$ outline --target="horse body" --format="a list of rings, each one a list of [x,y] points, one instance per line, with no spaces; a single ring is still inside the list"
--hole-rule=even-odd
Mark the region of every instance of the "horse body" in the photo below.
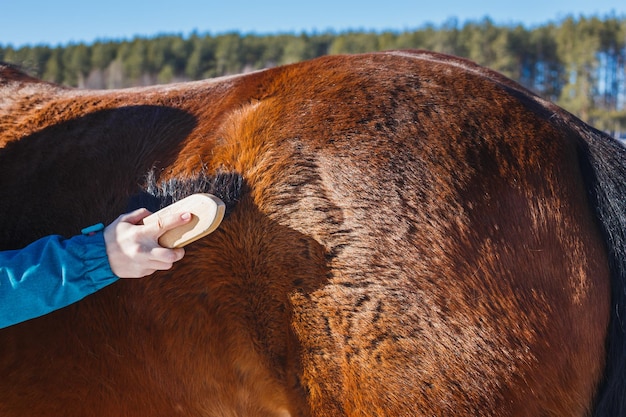
[[[77,92],[0,69],[0,249],[14,249],[51,232],[69,235],[92,223],[115,219],[152,170],[160,183],[178,179],[193,183],[198,174],[236,173],[246,182],[232,213],[215,233],[187,247],[187,256],[172,269],[141,280],[122,280],[70,307],[0,331],[0,416],[235,416],[402,416],[406,415],[529,416],[585,416],[604,401],[613,412],[622,405],[611,399],[625,390],[610,370],[624,365],[616,352],[624,336],[614,335],[613,305],[622,308],[610,287],[621,285],[611,259],[623,253],[609,218],[599,219],[595,207],[603,198],[599,187],[601,149],[624,153],[602,135],[555,106],[545,102],[500,75],[460,59],[423,52],[392,52],[351,56],[333,56],[234,77],[138,89]]]

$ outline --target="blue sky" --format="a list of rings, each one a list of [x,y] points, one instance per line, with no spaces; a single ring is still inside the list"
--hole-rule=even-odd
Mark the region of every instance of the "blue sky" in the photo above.
[[[412,30],[429,23],[439,26],[450,18],[457,18],[460,23],[489,16],[496,24],[520,23],[528,27],[559,20],[568,15],[605,16],[612,13],[620,17],[626,16],[626,1],[622,0],[477,0],[307,0],[276,1],[272,0],[103,0],[0,0],[0,45],[18,46],[41,44],[54,46],[74,42],[90,42],[106,39],[110,40],[131,39],[135,36],[151,37],[163,33],[188,35],[193,32],[216,35],[230,31],[263,34],[290,33],[356,30]]]

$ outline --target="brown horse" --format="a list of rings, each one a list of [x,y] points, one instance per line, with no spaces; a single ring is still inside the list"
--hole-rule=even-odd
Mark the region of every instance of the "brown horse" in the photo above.
[[[147,88],[106,91],[81,91],[40,82],[8,66],[0,66],[0,249],[18,248],[45,234],[71,235],[96,221],[108,222],[127,209],[132,197],[145,190],[160,202],[207,190],[230,198],[231,212],[218,231],[187,247],[187,256],[172,269],[141,280],[122,280],[70,307],[0,331],[0,416],[456,416],[624,416],[626,346],[624,337],[626,257],[625,151],[612,139],[500,75],[462,59],[425,52],[397,51],[353,56],[331,56],[239,76]]]

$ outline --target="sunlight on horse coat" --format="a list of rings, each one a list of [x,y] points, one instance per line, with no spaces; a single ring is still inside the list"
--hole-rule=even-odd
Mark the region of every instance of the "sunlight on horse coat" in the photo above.
[[[232,196],[232,210],[216,232],[187,247],[187,256],[172,269],[142,280],[122,280],[75,305],[0,332],[0,416],[477,416],[551,416],[624,415],[624,336],[618,316],[624,317],[624,152],[615,141],[502,76],[465,60],[426,52],[398,51],[350,56],[333,56],[238,76],[154,87],[105,91],[73,90],[35,80],[7,66],[0,68],[0,249],[16,249],[47,233],[74,234],[87,224],[112,221],[138,193],[148,191],[160,198],[203,191]]]

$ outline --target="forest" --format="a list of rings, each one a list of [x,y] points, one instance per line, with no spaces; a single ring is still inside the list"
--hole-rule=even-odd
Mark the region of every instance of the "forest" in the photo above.
[[[520,25],[497,25],[488,17],[475,21],[460,22],[453,18],[440,25],[426,25],[415,30],[393,31],[355,31],[313,33],[245,34],[235,32],[212,35],[208,33],[166,34],[122,40],[98,40],[91,43],[72,43],[65,45],[32,45],[17,47],[0,43],[0,61],[11,63],[44,80],[80,88],[112,89],[201,79],[245,72],[305,60],[324,55],[412,48],[432,50],[464,57],[503,73],[545,98],[558,104],[587,122],[617,137],[626,138],[626,16],[612,14],[605,16],[570,16],[530,28]]]

